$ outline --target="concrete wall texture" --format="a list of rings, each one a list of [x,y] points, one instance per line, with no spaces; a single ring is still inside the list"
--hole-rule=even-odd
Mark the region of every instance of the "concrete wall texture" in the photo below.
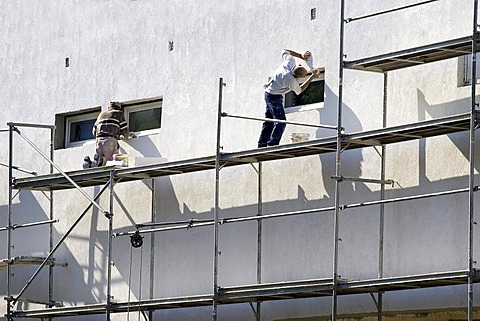
[[[121,142],[122,151],[130,155],[164,157],[171,161],[214,155],[215,148],[219,77],[224,77],[223,110],[235,114],[264,117],[263,84],[281,61],[281,48],[313,52],[315,65],[325,68],[325,102],[320,108],[288,114],[289,120],[337,125],[340,1],[325,0],[197,1],[112,0],[0,0],[0,129],[10,122],[54,124],[55,115],[100,106],[105,109],[110,101],[128,101],[163,96],[162,127],[158,133]],[[396,276],[467,269],[468,194],[386,205],[384,276]],[[347,24],[345,28],[345,52],[349,60],[471,35],[473,0],[444,0]],[[264,221],[263,230],[262,282],[273,282],[332,277],[333,215],[329,212]],[[387,146],[386,177],[398,183],[386,189],[389,198],[468,187],[468,132]],[[470,87],[461,85],[463,57],[389,73],[387,126],[393,126],[470,111]],[[68,262],[68,268],[54,268],[54,299],[72,306],[106,301],[107,218],[92,209],[55,256],[58,261]],[[200,228],[155,234],[154,298],[212,293],[213,228]],[[263,164],[263,214],[334,206],[335,153],[271,162]],[[370,207],[342,211],[340,221],[339,275],[349,279],[376,279],[378,270],[379,208]],[[155,179],[156,220],[162,222],[212,218],[214,202],[214,171],[207,171]],[[382,127],[383,75],[349,70],[344,71],[343,123],[348,134]],[[256,222],[220,226],[219,286],[256,284]],[[112,280],[114,301],[149,297],[150,235],[145,235],[145,249],[131,249],[128,237],[114,238]],[[220,217],[254,216],[257,211],[257,175],[251,165],[222,169],[220,180]],[[384,310],[408,314],[417,310],[464,309],[467,305],[467,286],[453,286],[444,288],[393,292],[384,295]],[[115,187],[114,232],[130,231],[134,224],[151,221],[151,191],[145,182],[120,183]],[[321,320],[331,313],[331,298],[264,302],[261,320]],[[59,240],[89,203],[75,190],[54,192],[54,239]],[[255,121],[223,119],[221,140],[224,151],[238,151],[255,148],[261,125]],[[343,152],[342,172],[344,176],[379,178],[381,160],[373,147]],[[13,201],[13,222],[18,224],[48,219],[49,201],[42,193],[21,191]],[[14,230],[12,255],[41,255],[48,253],[48,226]],[[16,166],[48,174],[49,166],[25,141],[15,138],[13,158]],[[368,1],[347,1],[346,18],[413,4],[413,0]],[[342,204],[379,199],[379,185],[347,182],[341,185]],[[84,154],[93,154],[94,143],[55,151],[55,161],[64,171],[80,169]],[[370,295],[340,296],[338,313],[348,315],[375,313],[376,309]],[[211,307],[157,311],[154,320],[211,320]],[[219,306],[219,320],[255,320],[249,304]],[[0,166],[0,227],[8,224],[8,168]],[[47,272],[42,272],[25,294],[28,299],[48,301]],[[19,292],[36,268],[28,266],[13,269],[12,292]],[[49,148],[49,131],[25,128],[22,132],[47,153]],[[310,132],[312,139],[336,135],[334,131],[309,129],[288,125],[282,143],[288,143],[289,132]],[[8,163],[8,134],[0,132],[0,162]],[[0,257],[6,257],[6,232],[0,232]],[[6,271],[0,271],[0,293],[5,294]],[[104,315],[73,318],[77,320],[104,320]],[[85,189],[90,196],[99,191],[99,186]],[[108,207],[108,197],[102,197],[99,204]],[[312,21],[310,14],[314,7],[318,16]],[[125,319],[125,315],[112,315],[113,320]],[[22,308],[35,308],[33,304],[21,303]],[[2,299],[0,311],[6,310]]]

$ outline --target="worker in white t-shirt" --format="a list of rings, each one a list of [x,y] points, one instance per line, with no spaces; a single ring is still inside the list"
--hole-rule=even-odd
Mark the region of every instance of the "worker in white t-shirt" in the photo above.
[[[265,91],[265,97],[266,107],[265,118],[273,119],[286,120],[283,102],[283,95],[290,91],[294,91],[298,95],[305,90],[314,78],[318,77],[318,73],[313,73],[308,77],[306,81],[300,84],[300,79],[306,77],[308,72],[306,68],[302,66],[297,66],[294,57],[300,58],[306,61],[311,59],[311,51],[306,51],[303,55],[294,51],[285,49],[282,53],[283,62],[281,66],[277,68],[274,74],[268,83],[264,85]],[[287,124],[264,121],[258,143],[258,147],[273,146],[278,145]]]

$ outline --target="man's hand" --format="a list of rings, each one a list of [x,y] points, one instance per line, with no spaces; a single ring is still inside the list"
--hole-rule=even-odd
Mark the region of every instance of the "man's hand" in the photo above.
[[[287,49],[283,49],[289,52],[293,57],[299,58],[305,60],[307,60],[310,56],[311,58],[311,53],[310,51],[306,51],[303,55],[295,51]]]

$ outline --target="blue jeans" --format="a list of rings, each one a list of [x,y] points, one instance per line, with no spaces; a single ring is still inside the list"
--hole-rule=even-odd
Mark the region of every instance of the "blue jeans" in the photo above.
[[[258,143],[258,147],[262,147],[269,146],[278,145],[287,124],[282,123],[270,122],[265,121],[263,124],[260,136]],[[265,118],[273,119],[286,120],[285,112],[283,105],[283,95],[276,95],[265,92],[265,97],[266,107]]]

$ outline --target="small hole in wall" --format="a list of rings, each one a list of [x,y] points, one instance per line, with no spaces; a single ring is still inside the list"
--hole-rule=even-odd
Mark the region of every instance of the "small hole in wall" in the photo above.
[[[315,20],[316,18],[316,8],[312,8],[311,11],[311,20]]]
[[[69,57],[68,57],[66,58],[65,59],[65,67],[67,67],[68,69],[69,65]]]
[[[169,41],[168,47],[169,49],[169,51],[173,51],[174,47],[174,42],[173,41]]]

